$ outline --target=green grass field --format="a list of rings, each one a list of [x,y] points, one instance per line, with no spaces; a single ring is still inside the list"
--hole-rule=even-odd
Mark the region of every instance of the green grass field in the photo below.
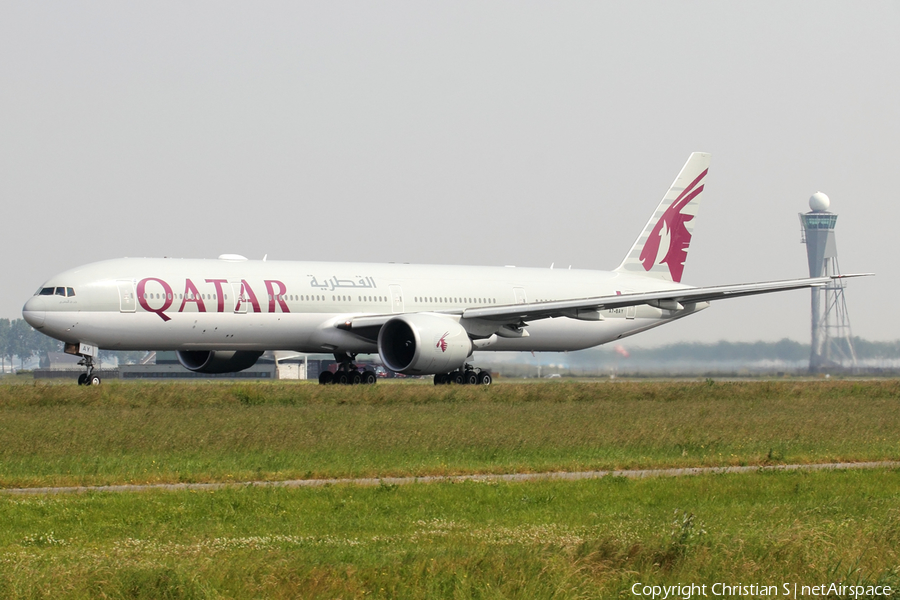
[[[284,384],[109,384],[96,388],[54,385],[0,386],[0,487],[133,483],[268,480],[336,477],[387,476],[736,465],[879,460],[900,458],[900,383],[894,381],[799,383],[561,383],[541,385],[500,385],[490,388],[379,385],[372,388]]]
[[[858,472],[770,473],[639,480],[611,479],[574,482],[427,484],[374,488],[339,486],[316,489],[242,488],[205,492],[158,492],[0,498],[0,594],[5,598],[355,598],[625,598],[636,580],[650,584],[738,582],[780,586],[783,582],[811,585],[829,581],[900,586],[897,567],[900,562],[899,474],[882,470]]]
[[[344,485],[302,489],[238,487],[213,491],[163,491],[0,497],[0,598],[631,598],[631,583],[737,583],[814,585],[831,582],[900,585],[900,471],[878,469],[869,471],[777,472],[636,480],[615,479],[513,483],[445,483],[368,487]],[[0,487],[57,485],[476,473],[900,459],[900,381],[867,382],[595,383],[504,384],[486,388],[380,385],[368,389],[296,384],[105,384],[98,388],[55,385],[0,386]]]

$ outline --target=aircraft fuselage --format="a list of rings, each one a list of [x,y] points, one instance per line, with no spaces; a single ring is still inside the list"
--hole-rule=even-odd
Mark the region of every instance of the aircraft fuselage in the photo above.
[[[464,309],[684,288],[688,286],[622,273],[584,270],[394,264],[188,259],[116,259],[87,265],[54,276],[26,304],[22,314],[41,332],[67,343],[87,343],[111,350],[290,350],[302,352],[376,352],[375,342],[334,326],[352,317],[414,313],[435,313],[459,320]],[[583,349],[636,333],[705,308],[708,303],[699,303],[676,312],[645,305],[599,311],[602,320],[588,321],[564,317],[541,319],[528,324],[528,337],[498,339],[482,350],[565,351]],[[56,295],[58,288],[71,291],[73,295]]]

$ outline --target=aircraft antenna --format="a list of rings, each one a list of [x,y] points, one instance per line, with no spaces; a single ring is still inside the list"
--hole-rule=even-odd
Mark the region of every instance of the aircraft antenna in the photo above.
[[[824,287],[811,287],[811,349],[809,369],[812,374],[836,368],[857,369],[857,357],[853,346],[849,315],[844,295],[844,279],[834,279]],[[809,198],[810,213],[799,213],[801,224],[801,243],[806,244],[810,277],[832,276],[840,274],[834,229],[838,215],[829,212],[830,200],[823,192],[817,192]]]

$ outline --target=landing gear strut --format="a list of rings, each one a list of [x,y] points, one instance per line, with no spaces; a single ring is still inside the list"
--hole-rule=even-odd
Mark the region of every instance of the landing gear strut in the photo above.
[[[87,372],[79,375],[78,380],[78,385],[100,385],[102,379],[97,375],[93,374],[94,369],[93,356],[83,356],[83,357],[77,364],[86,367]]]
[[[435,374],[434,379],[434,385],[451,384],[466,384],[471,385],[480,384],[486,386],[492,384],[492,377],[489,371],[465,364],[461,369],[445,374]]]
[[[376,384],[377,378],[375,372],[369,369],[367,369],[361,373],[355,363],[356,354],[334,353],[335,359],[340,363],[337,370],[333,373],[329,371],[322,372],[319,376],[319,383],[323,385],[330,384],[350,385],[361,384]]]

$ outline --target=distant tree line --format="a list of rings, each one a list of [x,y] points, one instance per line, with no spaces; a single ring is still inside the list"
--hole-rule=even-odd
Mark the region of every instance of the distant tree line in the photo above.
[[[786,338],[775,342],[737,342],[721,341],[714,343],[682,342],[652,348],[628,347],[631,356],[643,360],[665,361],[686,360],[710,362],[725,361],[746,361],[767,360],[800,361],[809,359],[811,349],[810,344],[797,342]],[[887,342],[871,341],[854,336],[853,345],[858,359],[900,359],[900,340]],[[604,350],[608,352],[610,348],[605,345]]]
[[[8,366],[12,366],[14,358],[18,359],[20,368],[24,368],[24,362],[34,356],[45,356],[49,352],[61,351],[62,343],[38,332],[22,319],[11,320],[7,319],[0,319],[0,370],[5,371]]]
[[[632,356],[639,359],[657,361],[686,360],[708,362],[731,361],[747,361],[770,360],[797,361],[808,360],[810,353],[810,345],[797,342],[786,338],[776,342],[738,342],[720,341],[712,344],[692,342],[671,344],[654,348],[628,348]]]

